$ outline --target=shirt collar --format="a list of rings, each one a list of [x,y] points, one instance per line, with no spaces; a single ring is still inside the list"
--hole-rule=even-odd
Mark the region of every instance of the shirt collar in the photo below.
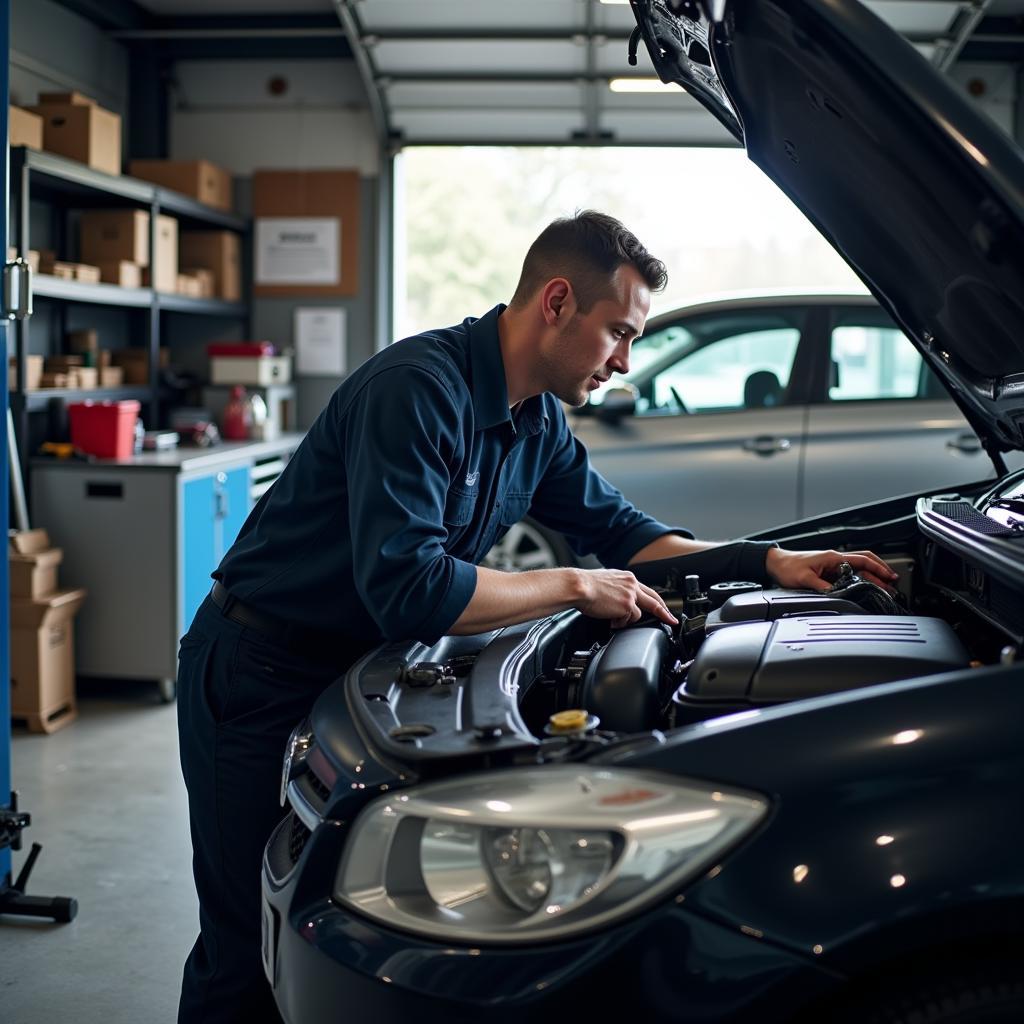
[[[501,303],[468,325],[473,407],[477,431],[508,423],[512,427],[512,419],[509,407],[507,385],[498,332],[498,317],[507,307]],[[534,434],[548,425],[548,416],[544,406],[544,396],[537,395],[523,401],[516,419],[517,434]]]

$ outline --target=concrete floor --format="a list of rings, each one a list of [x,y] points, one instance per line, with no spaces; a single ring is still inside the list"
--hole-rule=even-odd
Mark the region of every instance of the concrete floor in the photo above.
[[[73,896],[79,901],[79,915],[70,925],[6,917],[0,920],[0,1018],[6,1024],[133,1022],[170,1022],[175,1019],[182,966],[198,931],[198,913],[191,875],[186,796],[178,765],[175,706],[158,704],[154,684],[97,682],[80,686],[78,721],[51,736],[32,735],[17,727],[13,735],[12,777],[21,808],[33,816],[21,850],[13,855],[16,874],[33,840],[44,845],[28,887],[30,894]]]

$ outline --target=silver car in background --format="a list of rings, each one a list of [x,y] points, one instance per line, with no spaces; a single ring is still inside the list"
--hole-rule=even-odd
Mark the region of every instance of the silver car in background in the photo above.
[[[640,508],[665,522],[687,526],[699,537],[726,539],[887,496],[987,478],[994,473],[977,437],[907,338],[869,294],[801,294],[734,296],[689,306],[654,317],[633,346],[629,374],[615,377],[584,406],[569,413],[571,428],[587,447],[593,465]],[[576,561],[562,538],[529,519],[522,521],[491,550],[487,564],[509,569],[537,568]]]

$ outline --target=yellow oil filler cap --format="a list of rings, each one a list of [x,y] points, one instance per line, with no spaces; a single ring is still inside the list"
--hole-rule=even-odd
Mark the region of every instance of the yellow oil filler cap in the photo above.
[[[581,709],[569,709],[552,714],[549,719],[550,732],[556,734],[570,733],[583,731],[587,727],[589,720],[588,711]]]

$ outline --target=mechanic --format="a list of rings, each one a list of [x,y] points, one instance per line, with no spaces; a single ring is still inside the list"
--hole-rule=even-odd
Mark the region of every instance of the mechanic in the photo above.
[[[573,608],[621,627],[643,616],[676,621],[656,591],[638,580],[626,566],[701,552],[716,563],[718,578],[754,579],[823,590],[844,560],[872,582],[887,585],[896,575],[872,553],[788,552],[765,543],[708,544],[639,512],[594,470],[568,428],[561,403],[578,406],[614,372],[627,372],[631,342],[643,331],[652,294],[666,285],[666,269],[615,218],[589,210],[548,225],[529,249],[513,299],[476,319],[404,340],[369,359],[338,387],[278,480],[258,504],[214,575],[214,587],[181,642],[178,683],[181,762],[188,791],[201,931],[185,966],[179,1021],[279,1021],[259,956],[261,851],[282,814],[278,799],[282,753],[290,732],[309,712],[318,694],[362,654],[385,640],[414,639],[431,644],[447,633],[471,634]],[[509,574],[477,565],[501,533],[528,512],[541,523],[563,533],[578,554],[594,553],[606,569],[559,568]]]

